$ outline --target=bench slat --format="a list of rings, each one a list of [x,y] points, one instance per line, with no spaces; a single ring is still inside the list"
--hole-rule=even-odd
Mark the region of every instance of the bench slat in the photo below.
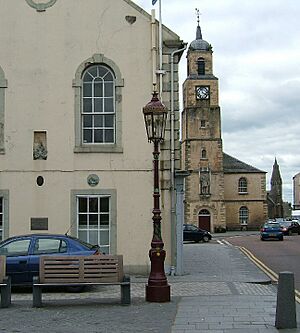
[[[55,282],[65,283],[78,282],[121,282],[123,278],[123,256],[101,255],[94,255],[92,256],[41,256],[40,261],[40,283]]]

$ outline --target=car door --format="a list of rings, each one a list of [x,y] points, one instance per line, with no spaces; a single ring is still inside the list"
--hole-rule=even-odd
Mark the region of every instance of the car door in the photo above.
[[[35,236],[33,241],[32,252],[29,258],[29,278],[32,283],[33,276],[39,276],[39,263],[41,255],[68,255],[68,245],[67,241],[59,237],[51,236]]]
[[[20,284],[26,284],[30,282],[29,275],[29,265],[28,267],[29,259],[29,252],[31,241],[31,237],[26,237],[22,238],[9,240],[0,247],[0,254],[6,256],[6,274],[11,276],[11,281],[13,285]]]

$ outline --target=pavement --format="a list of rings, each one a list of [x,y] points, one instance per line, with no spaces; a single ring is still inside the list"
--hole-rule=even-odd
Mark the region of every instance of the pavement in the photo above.
[[[133,333],[139,332],[166,333],[177,333],[212,332],[216,333],[231,332],[251,333],[262,332],[300,332],[300,305],[296,303],[298,328],[289,330],[285,329],[277,330],[275,326],[277,286],[272,284],[269,278],[261,271],[236,247],[228,244],[228,237],[238,237],[240,233],[217,234],[214,241],[209,243],[190,243],[184,244],[184,276],[168,276],[168,281],[171,286],[171,303],[151,303],[145,302],[145,285],[148,277],[132,276],[132,303],[129,307],[120,305],[120,291],[118,287],[108,286],[94,288],[82,293],[68,293],[63,290],[56,290],[43,294],[44,307],[37,309],[32,308],[32,295],[30,290],[14,290],[12,297],[12,307],[5,309],[0,309],[0,332],[15,333],[20,332],[87,333],[112,333],[116,332]]]

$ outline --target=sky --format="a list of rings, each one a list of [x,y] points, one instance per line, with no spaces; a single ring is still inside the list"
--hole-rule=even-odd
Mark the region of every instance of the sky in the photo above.
[[[270,179],[275,158],[278,162],[283,183],[283,200],[293,203],[292,186],[293,176],[300,172],[300,18],[300,0],[187,0],[161,0],[163,24],[178,34],[183,41],[189,44],[196,38],[197,18],[195,8],[200,10],[200,23],[203,39],[213,45],[214,75],[219,78],[219,85],[222,128],[223,150],[228,154],[267,173],[267,190],[270,190]],[[156,9],[156,17],[159,17],[159,2],[152,6],[152,0],[133,0],[150,14],[152,8]],[[186,53],[180,63],[180,85],[186,77]]]

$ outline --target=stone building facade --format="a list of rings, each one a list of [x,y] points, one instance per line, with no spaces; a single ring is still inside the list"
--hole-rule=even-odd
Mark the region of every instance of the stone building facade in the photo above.
[[[222,144],[221,127],[221,113],[219,103],[219,90],[218,81],[213,72],[213,56],[212,47],[207,41],[203,40],[200,25],[198,24],[196,34],[196,39],[190,44],[187,55],[187,77],[183,85],[182,139],[182,168],[190,173],[185,182],[185,222],[193,224],[210,231],[219,231],[227,229],[238,229],[242,228],[255,229],[259,227],[267,217],[266,194],[266,173],[224,153]]]

